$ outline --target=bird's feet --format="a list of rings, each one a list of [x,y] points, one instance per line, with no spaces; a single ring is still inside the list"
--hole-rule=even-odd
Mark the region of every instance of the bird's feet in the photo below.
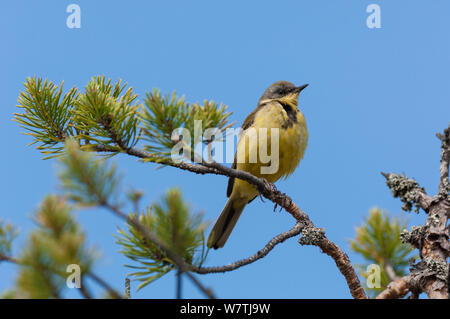
[[[264,193],[269,193],[269,195],[273,195],[279,192],[275,185],[267,180],[263,178],[261,178],[264,184]],[[260,199],[264,202],[263,198],[263,194],[261,190],[259,193]],[[275,203],[274,208],[274,213],[279,204]],[[280,207],[280,212],[282,209],[282,207]]]
[[[269,190],[269,192],[273,193],[278,192],[278,191],[275,185],[264,178],[261,178],[262,182],[263,181],[265,188]]]

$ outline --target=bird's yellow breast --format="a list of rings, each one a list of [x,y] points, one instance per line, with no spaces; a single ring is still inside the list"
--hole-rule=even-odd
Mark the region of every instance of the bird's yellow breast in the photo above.
[[[237,158],[245,159],[242,163],[237,162],[237,169],[246,171],[256,176],[264,178],[272,183],[283,177],[285,178],[294,172],[295,169],[304,155],[308,140],[308,133],[305,118],[299,109],[295,105],[290,106],[289,113],[277,102],[269,102],[263,106],[256,114],[252,125],[248,129],[244,131],[237,148]],[[257,195],[256,189],[244,181],[237,179],[232,193],[238,192],[246,197],[253,197]],[[261,144],[267,144],[267,155],[272,158],[270,163],[263,163],[259,153]],[[248,135],[249,129],[256,131],[258,138],[258,143],[251,143],[251,139]],[[261,168],[273,165],[277,170],[268,174],[262,173]],[[278,156],[271,156],[273,147],[272,143],[278,143]],[[257,159],[256,163],[251,163],[251,154],[257,154]],[[278,139],[273,139],[274,131],[270,129],[278,129]],[[263,134],[261,129],[267,128],[267,135]]]

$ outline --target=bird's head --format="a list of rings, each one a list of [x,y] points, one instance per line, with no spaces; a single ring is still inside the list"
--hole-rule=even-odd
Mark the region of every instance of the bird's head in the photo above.
[[[296,86],[290,82],[286,81],[278,81],[273,84],[268,88],[264,92],[259,101],[260,103],[266,100],[278,100],[284,104],[287,104],[293,107],[297,107],[298,103],[298,98],[299,94],[302,90],[308,86],[308,84],[303,85],[299,86]]]

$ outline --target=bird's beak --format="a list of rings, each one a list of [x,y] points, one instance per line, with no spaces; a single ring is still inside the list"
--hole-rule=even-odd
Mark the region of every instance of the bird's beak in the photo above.
[[[293,93],[297,93],[297,94],[299,93],[309,85],[310,84],[306,84],[296,87],[295,88],[293,91]]]

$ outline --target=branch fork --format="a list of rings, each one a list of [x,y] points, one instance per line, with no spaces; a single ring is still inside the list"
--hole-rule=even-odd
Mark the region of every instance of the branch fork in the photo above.
[[[438,133],[437,137],[441,140],[441,149],[439,191],[434,197],[430,197],[416,181],[403,175],[382,173],[386,180],[386,184],[391,190],[394,197],[399,197],[404,204],[402,209],[410,211],[414,205],[417,213],[421,207],[428,215],[425,226],[413,226],[410,232],[404,230],[401,235],[402,241],[409,243],[414,247],[419,249],[421,261],[413,266],[409,277],[405,277],[392,283],[384,292],[380,293],[379,298],[398,297],[404,296],[410,289],[413,295],[424,292],[432,299],[449,299],[449,266],[446,261],[450,255],[449,228],[447,224],[450,213],[450,198],[449,173],[450,151],[450,126],[445,129],[443,134]],[[412,279],[416,284],[412,291],[410,283]]]

